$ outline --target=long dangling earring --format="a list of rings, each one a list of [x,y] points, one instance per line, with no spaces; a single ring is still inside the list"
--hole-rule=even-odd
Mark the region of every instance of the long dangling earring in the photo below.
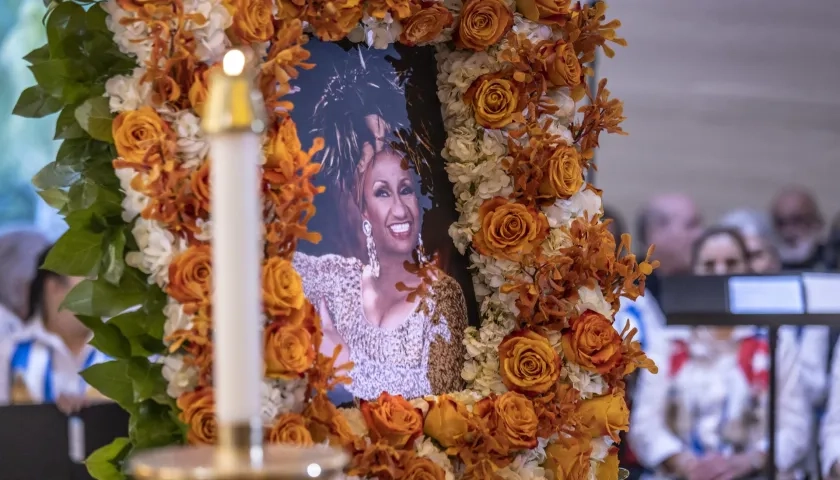
[[[376,254],[375,245],[372,235],[372,225],[366,218],[362,225],[364,234],[366,238],[366,243],[372,275],[376,278],[378,278],[380,268],[378,258]]]
[[[417,253],[418,260],[420,264],[425,264],[429,262],[428,258],[425,251],[422,239],[422,234],[418,234],[418,244],[416,249]]]

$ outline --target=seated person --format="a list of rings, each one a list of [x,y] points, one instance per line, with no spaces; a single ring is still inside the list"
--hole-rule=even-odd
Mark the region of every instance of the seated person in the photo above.
[[[30,289],[29,310],[31,314],[22,330],[0,342],[0,405],[54,403],[67,413],[73,413],[100,395],[92,391],[78,373],[96,363],[107,361],[107,357],[88,344],[92,333],[74,314],[66,310],[60,310],[60,306],[66,295],[82,279],[66,277],[49,271],[38,269]],[[47,253],[45,251],[36,265],[42,265]]]
[[[660,368],[660,374],[640,377],[628,438],[633,451],[642,464],[657,472],[655,478],[718,479],[735,479],[761,475],[766,464],[769,372],[769,345],[763,329],[745,326],[738,327],[669,328],[670,360]],[[778,362],[777,449],[777,468],[786,473],[803,459],[808,449],[808,434],[807,401],[799,383],[799,365],[794,337],[783,332],[779,336],[777,355]],[[696,243],[693,252],[693,270],[698,275],[744,274],[751,271],[745,242],[738,231],[722,228],[708,230]]]
[[[822,419],[820,435],[821,465],[824,478],[831,479],[840,479],[840,340],[835,345],[832,364],[826,413]]]

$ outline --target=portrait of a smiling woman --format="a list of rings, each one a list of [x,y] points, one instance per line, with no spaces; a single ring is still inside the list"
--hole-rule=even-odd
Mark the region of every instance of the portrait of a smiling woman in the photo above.
[[[319,245],[300,245],[293,261],[303,280],[305,294],[320,313],[324,335],[321,351],[330,356],[338,344],[342,349],[337,363],[353,362],[347,392],[357,399],[375,399],[382,391],[413,398],[463,389],[461,373],[465,350],[463,339],[469,316],[463,286],[471,287],[463,258],[454,253],[446,230],[455,216],[454,202],[439,153],[443,146],[438,99],[424,105],[412,91],[435,91],[433,72],[430,85],[413,85],[412,73],[424,65],[411,65],[418,57],[408,58],[394,50],[372,50],[362,47],[312,41],[308,46],[319,63],[310,73],[304,71],[296,83],[298,90],[293,96],[297,126],[304,142],[321,136],[326,146],[315,158],[323,167],[315,182],[327,188],[316,200],[317,212],[309,227],[325,238]],[[434,253],[442,260],[442,270],[436,270],[424,295],[409,295],[422,284],[416,268]],[[433,55],[419,57],[433,62]],[[448,272],[460,275],[459,282]]]

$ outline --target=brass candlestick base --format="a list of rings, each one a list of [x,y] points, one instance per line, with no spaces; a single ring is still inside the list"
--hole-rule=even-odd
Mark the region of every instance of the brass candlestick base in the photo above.
[[[253,429],[247,425],[220,427],[219,446],[183,446],[159,449],[135,455],[129,462],[129,472],[135,480],[309,480],[313,479],[330,480],[341,478],[349,458],[345,452],[327,446],[301,447],[282,445],[262,446],[251,433]]]

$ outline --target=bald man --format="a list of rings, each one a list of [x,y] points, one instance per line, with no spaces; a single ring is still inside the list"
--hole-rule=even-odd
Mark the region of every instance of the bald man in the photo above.
[[[816,200],[808,190],[798,187],[791,187],[783,190],[777,195],[771,206],[771,211],[775,230],[779,240],[779,251],[785,270],[811,270],[823,268],[824,242],[824,221]]]
[[[695,202],[685,194],[664,194],[653,197],[644,208],[639,217],[637,225],[639,233],[638,238],[642,245],[655,245],[655,258],[661,262],[657,274],[665,276],[691,272],[691,253],[693,244],[703,231],[703,219]]]

